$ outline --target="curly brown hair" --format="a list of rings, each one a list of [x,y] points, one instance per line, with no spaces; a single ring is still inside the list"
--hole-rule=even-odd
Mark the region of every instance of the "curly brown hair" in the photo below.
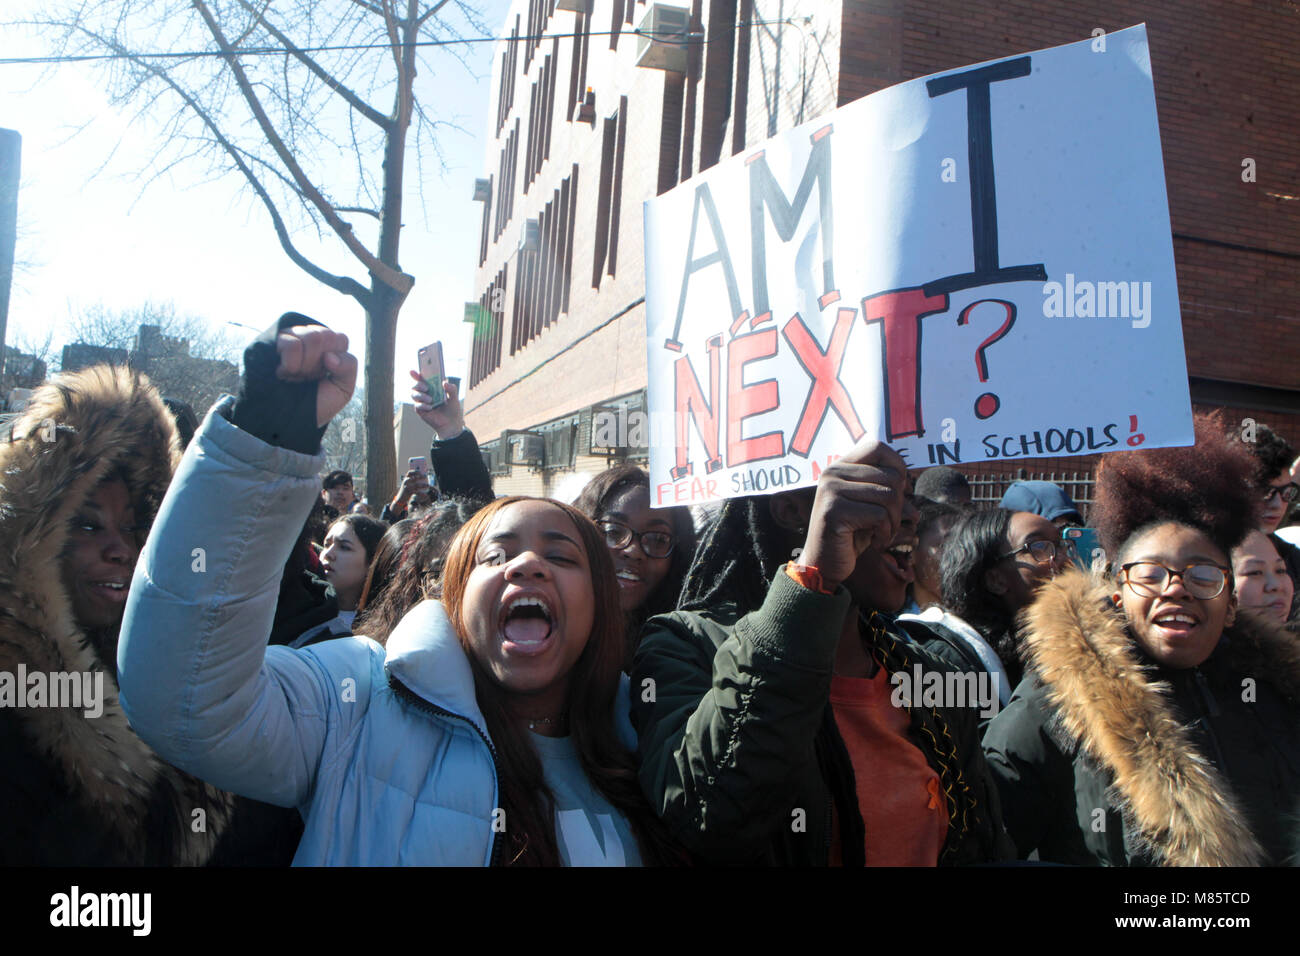
[[[1229,435],[1219,414],[1197,413],[1194,418],[1195,446],[1112,453],[1103,459],[1097,475],[1092,517],[1106,552],[1118,561],[1126,544],[1140,532],[1157,524],[1176,522],[1202,530],[1227,555],[1257,523],[1258,503],[1253,484],[1255,463],[1249,451]]]

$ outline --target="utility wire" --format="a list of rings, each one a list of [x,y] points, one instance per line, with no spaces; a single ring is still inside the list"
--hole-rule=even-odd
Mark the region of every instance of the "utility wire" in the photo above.
[[[592,31],[499,37],[486,36],[439,40],[422,40],[394,45],[388,42],[379,43],[332,45],[296,48],[296,52],[309,53],[351,51],[416,47],[438,47],[466,44],[539,42],[549,39],[610,36],[627,34],[656,38],[674,38],[678,45],[706,45],[709,41],[701,32],[676,32],[633,29],[616,31]],[[24,58],[14,57],[0,58],[0,65],[38,65],[124,59],[186,59],[207,57],[291,55],[291,51],[283,47],[255,47],[232,50],[229,54],[219,50],[208,50],[188,52],[165,52],[115,53],[49,56]],[[759,20],[737,21],[736,27],[750,28],[755,26],[796,25],[799,21],[808,22],[809,17],[778,20]]]

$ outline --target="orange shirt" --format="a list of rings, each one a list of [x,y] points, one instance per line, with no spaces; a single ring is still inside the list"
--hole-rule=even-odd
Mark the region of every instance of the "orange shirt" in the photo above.
[[[867,866],[936,866],[947,831],[948,808],[938,775],[926,761],[924,753],[907,737],[910,723],[908,709],[891,704],[892,686],[883,667],[870,679],[833,676],[830,699],[837,726],[852,763],[859,806],[865,826],[865,857]],[[842,865],[837,819],[832,837],[831,865]]]

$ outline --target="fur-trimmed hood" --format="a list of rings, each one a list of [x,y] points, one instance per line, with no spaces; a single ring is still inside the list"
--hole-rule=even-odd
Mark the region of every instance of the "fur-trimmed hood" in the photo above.
[[[1164,866],[1257,865],[1267,858],[1223,774],[1196,747],[1171,698],[1169,684],[1158,681],[1126,628],[1125,616],[1111,605],[1112,585],[1079,572],[1069,572],[1044,585],[1023,618],[1026,661],[1042,683],[1056,719],[1051,731],[1072,741],[1111,776],[1112,791],[1136,844]],[[1258,675],[1293,703],[1300,699],[1300,643],[1284,629],[1240,614],[1212,658],[1244,675]]]
[[[124,476],[139,524],[146,529],[154,518],[182,451],[174,423],[154,386],[143,375],[118,367],[102,365],[60,376],[39,389],[0,445],[0,672],[16,675],[21,664],[28,673],[103,673],[103,708],[101,716],[90,718],[78,707],[34,707],[12,710],[28,747],[55,768],[70,799],[82,804],[120,844],[139,853],[138,863],[158,859],[158,846],[173,848],[162,855],[176,865],[206,862],[230,814],[231,798],[165,764],[131,730],[118,702],[113,662],[105,660],[78,624],[60,571],[72,520],[101,480],[117,472]],[[196,809],[204,809],[206,826],[198,833],[191,824]],[[179,829],[159,837],[160,814]]]

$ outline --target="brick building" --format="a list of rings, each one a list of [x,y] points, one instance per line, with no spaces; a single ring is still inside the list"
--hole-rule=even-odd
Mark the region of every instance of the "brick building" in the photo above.
[[[481,212],[477,304],[466,304],[474,337],[465,408],[503,493],[567,494],[573,472],[592,473],[613,460],[644,461],[645,449],[621,433],[613,441],[592,424],[643,406],[646,377],[641,203],[737,152],[866,94],[917,76],[1082,39],[1145,21],[1150,40],[1192,396],[1198,407],[1224,406],[1231,421],[1252,417],[1300,443],[1300,123],[1294,122],[1300,76],[1300,18],[1284,6],[1205,0],[1172,6],[1151,2],[839,0],[688,0],[671,7],[639,0],[516,0],[497,48],[491,93],[487,177],[475,185]],[[966,472],[999,477],[984,490],[995,497],[1009,476],[1059,473],[1080,475],[1079,496],[1086,499],[1092,457],[962,465]]]

